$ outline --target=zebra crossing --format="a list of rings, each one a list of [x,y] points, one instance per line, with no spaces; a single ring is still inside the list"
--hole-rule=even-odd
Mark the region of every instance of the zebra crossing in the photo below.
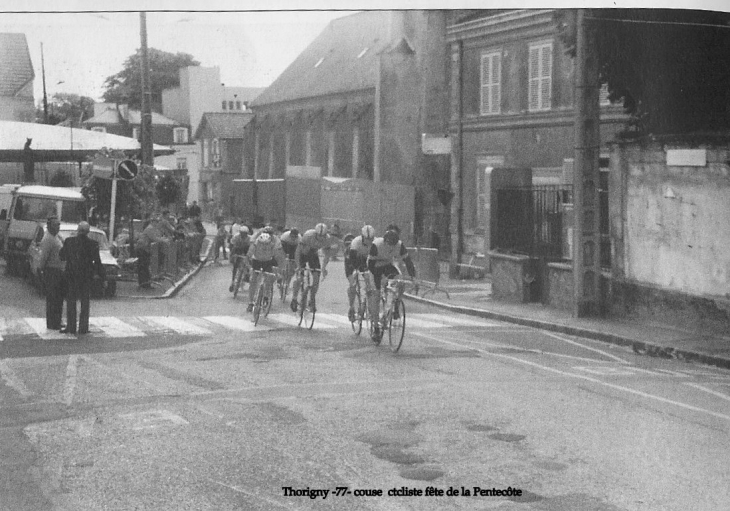
[[[288,313],[271,313],[267,318],[262,319],[256,327],[248,316],[212,316],[190,317],[156,316],[106,316],[90,318],[90,337],[111,338],[128,338],[158,335],[207,336],[222,332],[262,332],[298,327],[298,317]],[[45,318],[39,317],[13,318],[0,318],[0,342],[17,337],[33,337],[43,340],[57,340],[68,339],[68,335],[52,330],[47,330]],[[409,314],[407,318],[407,328],[432,330],[465,327],[503,327],[504,324],[487,320],[459,317],[442,314]],[[346,315],[317,312],[314,328],[320,330],[350,329],[350,323]]]

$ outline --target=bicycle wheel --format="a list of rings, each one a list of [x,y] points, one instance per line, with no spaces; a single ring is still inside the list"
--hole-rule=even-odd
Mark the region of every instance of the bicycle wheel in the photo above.
[[[397,352],[401,347],[404,337],[406,322],[406,314],[403,300],[397,300],[393,307],[393,312],[388,314],[388,328],[389,344],[392,351]]]
[[[287,272],[284,279],[282,283],[282,301],[285,302],[287,301],[287,297],[292,277],[292,273],[291,272]]]
[[[363,302],[361,298],[360,289],[359,285],[357,285],[356,290],[355,299],[353,303],[355,307],[355,316],[354,321],[351,322],[351,326],[353,330],[356,335],[360,335],[362,328],[363,317],[362,312],[362,304]]]
[[[304,317],[304,324],[307,329],[311,330],[313,326],[316,312],[312,307],[310,307],[309,303],[305,302],[306,304],[305,312]],[[308,290],[308,294],[312,292],[310,288],[310,290]]]
[[[233,294],[234,298],[236,298],[240,290],[242,282],[243,274],[243,269],[240,265],[238,269],[237,267],[236,276],[234,282],[234,289]]]
[[[256,326],[259,320],[262,307],[263,295],[263,287],[259,284],[254,303],[254,307],[252,312],[253,316],[254,325]]]
[[[298,325],[301,326],[304,321],[304,317],[308,314],[307,311],[308,307],[307,306],[307,300],[308,296],[307,289],[303,288],[300,292],[300,297],[298,303],[298,310],[299,320]]]
[[[379,322],[379,317],[374,317],[376,318],[371,317],[368,310],[367,324],[368,322],[368,329],[371,340],[373,341],[375,345],[379,345],[381,343],[383,334],[382,329],[379,336],[375,336],[375,328]],[[382,309],[382,303],[381,305],[381,311]]]
[[[265,305],[266,303],[264,316],[266,317],[268,316],[271,309],[273,298],[274,293],[273,292],[273,282],[272,284],[266,286],[267,291],[265,294]]]

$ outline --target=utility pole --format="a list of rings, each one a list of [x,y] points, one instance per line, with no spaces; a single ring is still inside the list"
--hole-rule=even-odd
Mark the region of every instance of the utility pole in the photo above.
[[[43,43],[41,43],[41,51],[42,73],[43,97],[44,120],[44,124],[48,124],[49,122],[48,109],[48,105],[46,87],[46,82],[44,60]]]
[[[590,9],[578,9],[576,20],[576,71],[575,94],[576,99],[575,126],[574,203],[574,257],[573,261],[574,301],[573,316],[578,317],[594,316],[600,314],[600,293],[599,286],[600,268],[599,197],[598,193],[599,179],[600,133],[599,80],[598,63],[595,40],[595,25],[588,20]]]

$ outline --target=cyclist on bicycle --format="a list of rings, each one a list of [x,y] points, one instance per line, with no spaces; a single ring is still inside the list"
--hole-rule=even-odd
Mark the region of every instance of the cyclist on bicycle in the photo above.
[[[383,237],[375,238],[371,246],[367,261],[367,265],[374,281],[374,288],[369,291],[368,295],[369,313],[376,323],[373,335],[373,339],[379,339],[381,335],[379,321],[378,323],[380,302],[379,297],[383,277],[391,279],[400,273],[396,265],[404,264],[408,274],[411,278],[415,278],[415,268],[406,248],[400,238],[400,230],[396,225],[390,224]]]
[[[307,230],[302,236],[295,253],[295,258],[297,273],[296,279],[292,288],[293,296],[290,306],[293,312],[297,312],[297,298],[299,290],[302,284],[302,276],[300,270],[308,266],[310,270],[321,270],[322,278],[326,277],[326,267],[330,259],[330,248],[338,243],[337,239],[328,234],[327,224],[322,223],[318,223],[314,229]],[[312,294],[310,300],[310,308],[315,311],[315,297],[318,287],[320,279],[318,271],[313,271],[313,277]],[[319,251],[323,250],[324,258],[320,266]]]
[[[253,236],[248,253],[252,270],[259,270],[263,272],[272,273],[277,265],[277,252],[281,250],[280,244],[273,232],[273,228],[266,226],[258,233]],[[255,294],[257,290],[258,275],[252,272],[249,288],[249,302],[247,310],[249,312],[253,311]]]
[[[231,285],[229,287],[229,292],[234,292],[234,282],[238,268],[245,263],[245,256],[247,255],[251,241],[249,235],[249,229],[245,226],[240,226],[238,233],[231,238],[229,246],[230,250],[231,258],[233,262],[232,277]]]
[[[375,235],[375,229],[370,225],[364,225],[361,230],[361,235],[354,238],[347,249],[345,256],[345,273],[349,283],[347,291],[347,295],[349,304],[348,318],[352,323],[355,319],[354,301],[356,294],[356,280],[355,269],[362,273],[368,271],[368,257]],[[366,288],[370,288],[369,281]]]

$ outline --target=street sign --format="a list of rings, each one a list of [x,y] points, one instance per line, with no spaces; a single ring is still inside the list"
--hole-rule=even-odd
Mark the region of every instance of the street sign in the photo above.
[[[92,163],[92,172],[93,176],[103,179],[111,179],[113,174],[115,161],[110,158],[102,156],[98,156]]]
[[[131,160],[123,160],[118,164],[117,169],[117,177],[124,180],[131,180],[136,177],[138,172],[138,168],[135,162]]]

